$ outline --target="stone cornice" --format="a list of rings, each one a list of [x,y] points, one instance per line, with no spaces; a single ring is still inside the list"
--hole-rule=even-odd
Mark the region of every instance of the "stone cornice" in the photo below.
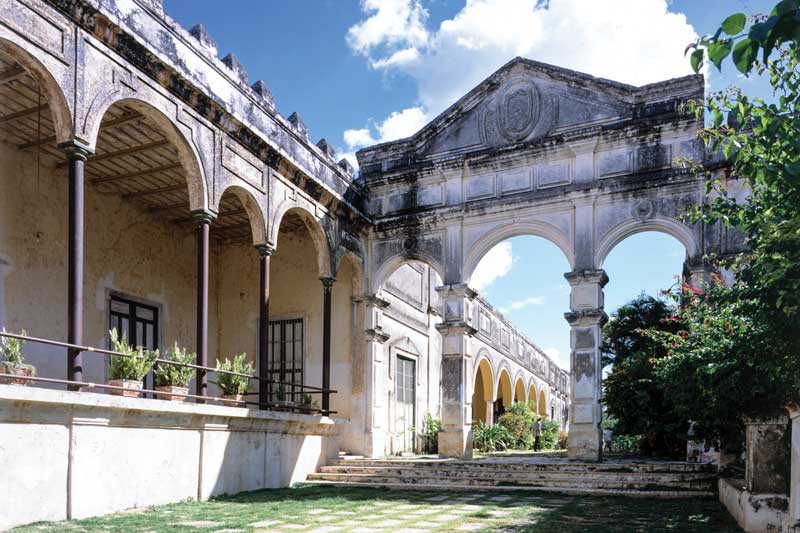
[[[564,313],[564,317],[571,326],[594,324],[599,323],[600,327],[608,321],[608,317],[603,308],[591,308],[587,309],[575,310]]]
[[[595,283],[603,287],[608,283],[609,279],[605,271],[601,269],[595,270],[586,270],[569,272],[564,274],[565,278],[571,286],[574,286],[585,283]]]
[[[435,326],[439,333],[444,336],[449,335],[458,335],[473,336],[477,333],[476,329],[465,322],[461,321],[456,322],[444,322],[436,324]]]

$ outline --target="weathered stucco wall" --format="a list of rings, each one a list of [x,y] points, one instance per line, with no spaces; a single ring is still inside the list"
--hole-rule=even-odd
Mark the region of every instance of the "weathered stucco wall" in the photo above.
[[[86,188],[84,283],[84,344],[101,347],[107,346],[108,314],[108,298],[111,291],[159,306],[161,315],[161,347],[169,346],[175,340],[194,350],[196,321],[196,243],[192,229],[169,223],[117,195],[104,195],[88,184]],[[67,280],[67,191],[66,169],[54,167],[52,161],[43,160],[38,172],[35,156],[0,143],[0,257],[5,263],[0,281],[0,326],[16,332],[25,328],[30,335],[62,340],[66,338]],[[66,358],[63,350],[30,344],[26,348],[30,360],[44,377],[66,379]],[[105,358],[90,354],[84,354],[85,380],[102,381],[105,375]],[[213,314],[210,323],[210,353],[216,353],[217,324]],[[212,261],[211,280],[216,276],[216,263]],[[212,309],[217,303],[211,298]]]
[[[135,398],[122,398],[105,395],[45,390],[37,388],[0,385],[0,465],[4,480],[0,487],[0,530],[17,525],[37,521],[87,517],[130,509],[258,489],[284,487],[301,480],[336,455],[335,433],[339,430],[334,420],[324,417],[205,405],[201,406]]]

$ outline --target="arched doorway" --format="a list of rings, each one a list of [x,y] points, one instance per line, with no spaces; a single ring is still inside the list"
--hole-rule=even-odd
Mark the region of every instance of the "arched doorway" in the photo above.
[[[494,419],[496,420],[510,407],[513,402],[513,392],[510,375],[507,369],[503,368],[500,372],[496,391],[497,393],[497,398],[494,407]]]
[[[515,388],[514,401],[516,402],[520,402],[524,403],[527,398],[525,391],[524,381],[523,381],[522,377],[518,377],[515,384]]]
[[[546,418],[548,416],[548,412],[546,398],[544,390],[540,390],[539,397],[537,404],[538,410],[539,415]]]
[[[491,367],[488,360],[484,357],[480,361],[474,380],[474,388],[472,398],[472,412],[473,423],[482,422],[488,425],[493,423],[493,407],[492,403],[494,396],[494,378]]]

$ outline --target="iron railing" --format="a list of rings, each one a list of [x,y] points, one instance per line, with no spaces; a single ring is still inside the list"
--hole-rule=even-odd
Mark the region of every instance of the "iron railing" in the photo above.
[[[169,395],[202,402],[209,401],[246,406],[251,405],[266,409],[283,410],[330,415],[336,412],[291,401],[275,401],[261,402],[246,400],[236,400],[218,397],[174,392],[167,392],[143,388],[136,393],[150,394],[154,397]],[[184,363],[156,357],[153,364],[165,364],[194,369],[212,373],[233,375],[246,378],[268,386],[268,397],[274,397],[282,393],[272,390],[276,387],[291,387],[302,395],[314,395],[337,394],[336,390],[295,383],[283,382],[251,374],[225,370],[189,363]],[[77,345],[65,342],[0,331],[0,336],[30,342],[96,354],[101,356],[138,357],[137,355],[88,346]],[[0,380],[9,379],[63,385],[80,389],[92,389],[132,391],[132,389],[101,383],[78,381],[3,373],[0,373]],[[246,392],[244,396],[258,395],[258,392]]]

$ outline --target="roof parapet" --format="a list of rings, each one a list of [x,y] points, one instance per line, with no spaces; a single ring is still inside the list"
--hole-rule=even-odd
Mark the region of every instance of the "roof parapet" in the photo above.
[[[246,71],[243,65],[234,53],[230,53],[224,57],[222,61],[228,69],[232,71],[241,82],[246,85],[248,84],[248,76]]]

